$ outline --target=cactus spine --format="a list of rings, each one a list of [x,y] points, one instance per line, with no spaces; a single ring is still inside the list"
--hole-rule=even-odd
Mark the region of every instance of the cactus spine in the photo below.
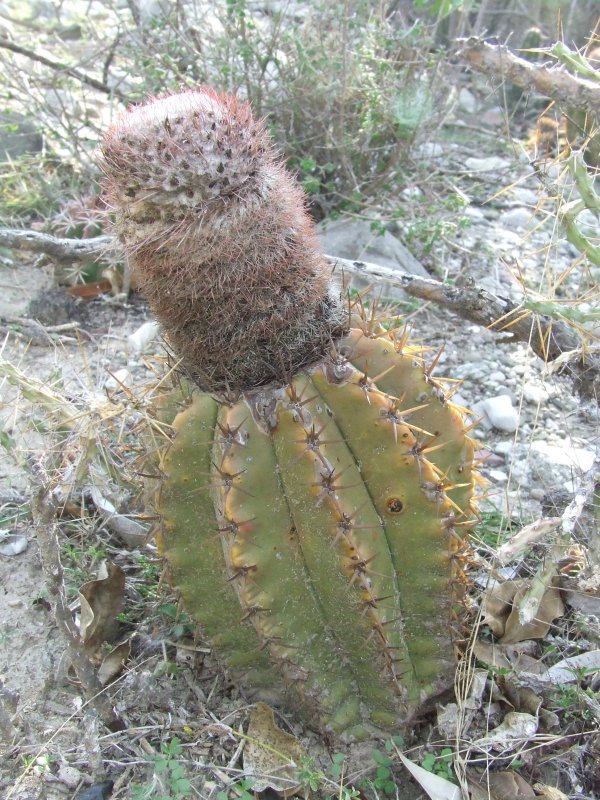
[[[279,686],[283,694],[316,711],[324,727],[338,734],[359,739],[405,722],[421,702],[451,681],[463,584],[464,531],[468,528],[473,480],[473,449],[459,412],[448,401],[400,330],[383,326],[355,305],[352,331],[348,312],[330,287],[329,268],[318,252],[300,192],[278,162],[262,124],[253,120],[247,105],[204,89],[161,98],[131,110],[108,131],[103,148],[107,193],[115,209],[117,228],[139,281],[188,375],[200,389],[173,421],[175,438],[162,459],[164,477],[156,503],[162,519],[160,540],[172,577],[187,607],[231,667],[242,672],[247,686],[263,690]]]

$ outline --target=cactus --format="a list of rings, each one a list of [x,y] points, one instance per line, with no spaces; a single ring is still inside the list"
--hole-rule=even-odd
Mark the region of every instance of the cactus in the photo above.
[[[174,438],[161,459],[163,478],[155,503],[161,519],[159,539],[174,586],[212,644],[247,687],[263,694],[273,692],[320,720],[324,730],[358,740],[406,722],[423,702],[452,681],[462,612],[463,566],[474,479],[472,442],[466,434],[461,413],[448,400],[397,323],[379,320],[359,302],[344,304],[331,283],[330,268],[318,250],[302,196],[278,160],[262,123],[254,120],[247,104],[202,88],[158,99],[128,111],[107,133],[103,148],[106,194],[116,214],[116,226],[139,284],[162,325],[193,390],[174,390],[183,407],[173,420]]]

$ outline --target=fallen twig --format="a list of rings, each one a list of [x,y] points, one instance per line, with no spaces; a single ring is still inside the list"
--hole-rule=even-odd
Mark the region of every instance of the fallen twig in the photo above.
[[[580,394],[591,399],[600,400],[600,351],[589,349],[584,353],[580,338],[567,324],[540,314],[536,314],[507,298],[497,296],[486,290],[475,286],[451,286],[432,279],[406,273],[392,268],[361,261],[352,261],[340,258],[327,257],[334,266],[350,274],[360,275],[371,281],[385,281],[401,287],[408,295],[430,301],[448,309],[462,318],[492,330],[509,332],[515,341],[527,343],[538,356],[548,363],[560,358],[562,362],[561,369],[573,379]]]
[[[473,68],[500,81],[507,80],[526,90],[534,89],[541,94],[573,108],[600,113],[600,83],[578,76],[567,71],[558,63],[550,66],[546,64],[534,63],[518,56],[507,47],[483,41],[477,37],[472,37],[462,42],[458,55]]]
[[[44,233],[21,229],[7,229],[0,229],[0,245],[8,248],[49,255],[59,261],[88,261],[95,258],[99,260],[106,260],[109,253],[115,246],[115,239],[108,235],[94,237],[89,239],[61,238]]]
[[[466,320],[496,331],[509,332],[514,340],[528,344],[536,354],[547,363],[555,362],[559,371],[569,375],[575,383],[577,390],[582,396],[598,401],[600,397],[600,352],[590,347],[584,348],[580,337],[565,323],[535,312],[507,298],[498,296],[474,285],[454,286],[392,268],[362,261],[326,256],[334,270],[362,277],[373,283],[382,281],[402,288],[407,295],[435,303],[451,311]],[[0,245],[42,253],[61,259],[86,260],[93,256],[98,260],[118,254],[119,244],[113,237],[106,235],[83,240],[58,238],[47,234],[15,229],[0,229]]]

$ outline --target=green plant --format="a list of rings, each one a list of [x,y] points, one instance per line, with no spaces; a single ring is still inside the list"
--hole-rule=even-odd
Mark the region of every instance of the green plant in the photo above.
[[[131,796],[132,800],[176,800],[196,796],[191,783],[187,775],[187,769],[181,758],[183,748],[178,738],[174,737],[170,742],[162,742],[160,749],[160,754],[152,757],[150,761],[153,768],[153,777],[151,783],[132,787]]]
[[[393,759],[387,754],[375,749],[372,753],[372,757],[376,764],[376,769],[375,774],[371,780],[373,786],[376,790],[388,795],[394,794],[396,787],[392,775],[391,767],[393,763]]]
[[[427,211],[412,222],[405,223],[404,229],[407,242],[424,255],[429,255],[435,247],[439,249],[441,242],[447,242],[469,227],[471,223],[470,219],[461,213],[469,203],[461,194],[451,194],[442,199],[432,201],[427,198],[421,198],[420,202],[427,205]]]
[[[428,753],[422,758],[421,765],[423,768],[444,779],[451,782],[457,782],[453,770],[453,763],[454,753],[451,748],[445,747],[438,754],[432,753]]]
[[[360,298],[346,308],[330,284],[329,267],[317,251],[313,226],[305,213],[302,195],[277,160],[264,126],[252,118],[249,108],[232,97],[201,89],[154,100],[129,112],[106,134],[103,149],[108,200],[116,210],[116,225],[136,276],[181,360],[181,369],[202,391],[180,382],[164,399],[158,417],[172,423],[176,436],[160,462],[164,477],[155,503],[162,520],[158,540],[186,607],[230,665],[253,687],[285,685],[334,733],[360,739],[408,719],[424,698],[436,693],[454,674],[454,640],[460,633],[465,537],[470,521],[473,486],[473,448],[458,410],[453,407],[396,320],[379,320],[374,305],[367,310]]]
[[[251,778],[245,778],[232,783],[231,786],[226,790],[220,790],[216,796],[217,800],[255,800],[256,795],[253,791],[254,780]]]

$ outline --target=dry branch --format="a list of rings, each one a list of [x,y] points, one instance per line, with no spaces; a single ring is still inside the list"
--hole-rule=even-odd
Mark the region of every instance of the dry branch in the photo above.
[[[19,229],[0,229],[0,246],[48,255],[60,262],[104,260],[115,245],[115,239],[110,236],[99,236],[88,239],[60,238],[44,233]]]
[[[527,343],[535,353],[547,363],[561,359],[561,370],[574,380],[578,392],[583,396],[598,401],[600,397],[600,352],[583,351],[581,340],[571,328],[564,323],[543,315],[535,314],[509,299],[494,294],[476,286],[451,286],[432,279],[422,277],[372,263],[328,257],[333,266],[345,272],[361,276],[372,282],[384,281],[402,288],[408,295],[432,302],[449,310],[466,320],[496,331],[509,331],[515,341]]]
[[[57,72],[66,74],[76,79],[81,83],[110,96],[114,96],[124,100],[128,98],[119,90],[111,87],[76,68],[62,62],[55,61],[18,44],[4,37],[0,37],[0,48],[19,54],[44,65]]]
[[[501,297],[476,286],[451,286],[429,278],[425,278],[396,269],[370,263],[326,256],[336,271],[365,278],[372,283],[384,282],[400,287],[410,296],[432,302],[449,310],[466,320],[496,331],[509,331],[515,341],[525,342],[546,363],[558,362],[561,372],[571,377],[579,393],[584,397],[598,401],[600,397],[600,353],[596,350],[583,348],[581,339],[572,328],[562,322],[534,312],[507,298]],[[92,257],[98,260],[117,253],[119,245],[113,237],[105,235],[84,240],[59,238],[44,234],[22,230],[0,229],[0,245],[46,254],[61,260],[87,260]]]
[[[600,115],[600,83],[577,76],[569,72],[561,65],[547,65],[531,62],[519,57],[506,46],[487,43],[476,37],[471,37],[463,42],[459,54],[471,67],[500,81],[507,80],[526,90],[534,90],[543,95],[570,107],[594,112]]]

